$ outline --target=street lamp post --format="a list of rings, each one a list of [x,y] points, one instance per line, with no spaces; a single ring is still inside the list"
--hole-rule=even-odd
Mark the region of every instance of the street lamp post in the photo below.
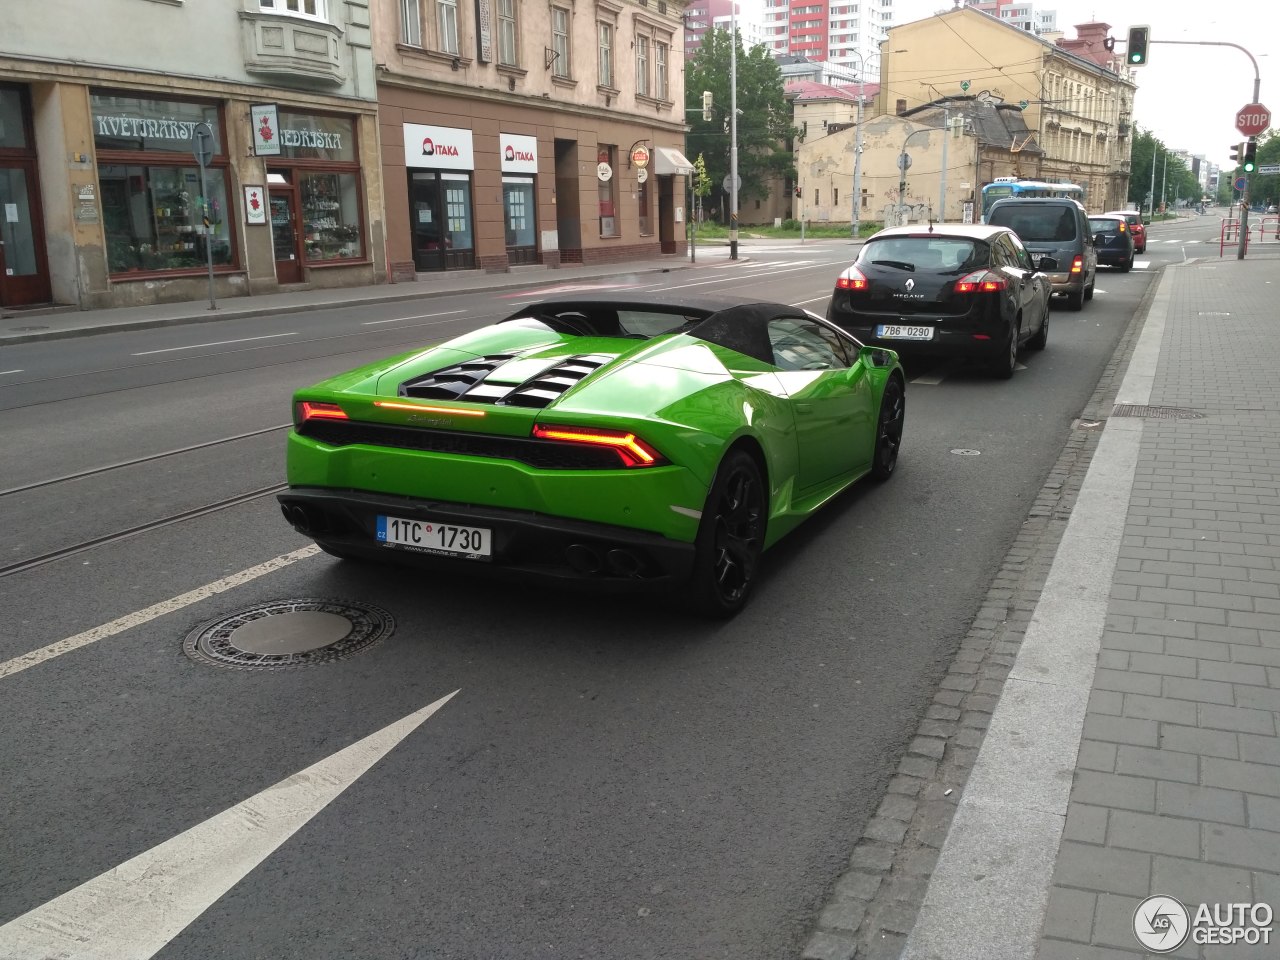
[[[858,239],[860,231],[861,189],[861,157],[864,149],[863,130],[863,116],[865,93],[865,80],[866,62],[861,53],[855,54],[859,62],[858,100],[857,107],[854,150],[855,154],[853,180],[851,222],[851,239]]]
[[[736,90],[736,69],[738,38],[736,27],[736,14],[737,0],[731,0],[731,65],[730,88],[730,188],[731,203],[730,214],[731,219],[730,232],[730,260],[738,260],[738,231],[739,209],[737,123]]]

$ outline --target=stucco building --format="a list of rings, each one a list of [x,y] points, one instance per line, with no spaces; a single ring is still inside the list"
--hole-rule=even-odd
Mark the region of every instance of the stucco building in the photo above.
[[[0,270],[0,307],[55,303],[90,308],[198,299],[209,295],[208,262],[212,258],[216,296],[275,291],[286,285],[334,286],[372,283],[386,278],[375,87],[367,0],[96,0],[6,4],[0,54],[0,195],[4,210]],[[207,163],[200,166],[194,152],[201,130],[209,133]]]
[[[460,269],[506,270],[519,265],[556,266],[563,262],[617,262],[685,250],[685,184],[692,167],[683,155],[685,104],[680,3],[663,0],[553,0],[549,3],[491,0],[459,5],[455,0],[373,0],[373,47],[377,68],[382,174],[386,189],[387,246],[393,280],[429,279],[433,272]]]

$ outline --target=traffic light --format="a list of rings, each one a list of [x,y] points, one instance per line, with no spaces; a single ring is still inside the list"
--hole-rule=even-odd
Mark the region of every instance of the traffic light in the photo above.
[[[1244,146],[1243,164],[1242,165],[1245,173],[1251,173],[1255,171],[1256,166],[1257,143],[1256,138],[1250,138]]]
[[[798,184],[794,189],[794,195],[796,199],[802,199],[802,189]]]
[[[712,119],[713,95],[711,91],[703,91],[702,96],[702,116],[704,121],[708,121]]]
[[[1248,146],[1246,142],[1240,142],[1232,147],[1232,152],[1230,158],[1234,167],[1239,167],[1246,154]]]
[[[1131,66],[1144,65],[1148,62],[1148,51],[1150,27],[1146,25],[1130,27],[1128,32],[1127,53],[1128,62]]]

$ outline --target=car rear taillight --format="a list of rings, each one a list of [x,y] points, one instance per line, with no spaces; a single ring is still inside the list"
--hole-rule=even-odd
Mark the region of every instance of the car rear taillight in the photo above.
[[[1082,272],[1083,268],[1083,257],[1079,255],[1074,257],[1070,271],[1073,274],[1078,274]]]
[[[308,420],[317,419],[342,420],[349,419],[345,411],[338,404],[309,401],[303,401],[295,404],[295,424],[300,425]]]
[[[1006,289],[1006,282],[1001,276],[986,270],[980,270],[969,274],[955,282],[954,291],[958,293],[993,292]]]
[[[1122,222],[1122,223],[1118,224],[1118,232],[1122,234],[1126,232],[1126,224]]]
[[[625,467],[646,467],[664,464],[668,461],[656,449],[633,433],[625,431],[590,427],[545,425],[536,423],[532,429],[532,437],[550,441],[606,447],[613,449]]]
[[[868,279],[855,267],[851,266],[841,273],[837,279],[836,284],[836,289],[853,290],[859,291],[868,289]]]

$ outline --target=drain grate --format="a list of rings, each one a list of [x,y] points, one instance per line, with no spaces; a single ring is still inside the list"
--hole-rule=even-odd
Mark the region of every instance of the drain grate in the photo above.
[[[1205,418],[1204,414],[1189,408],[1126,404],[1116,404],[1112,412],[1112,417],[1164,418],[1162,419],[1198,419]]]
[[[183,647],[185,654],[197,662],[244,670],[284,669],[330,662],[352,656],[365,650],[389,636],[394,630],[394,620],[387,611],[366,603],[305,598],[273,601],[204,623],[187,635]]]

